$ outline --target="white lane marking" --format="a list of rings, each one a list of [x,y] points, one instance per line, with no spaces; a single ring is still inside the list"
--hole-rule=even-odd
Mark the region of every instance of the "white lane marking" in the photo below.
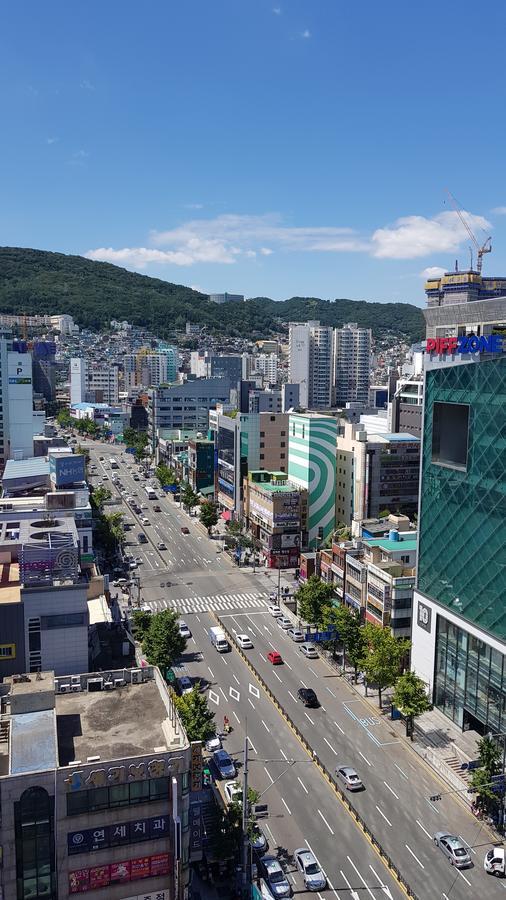
[[[252,707],[254,710],[255,708],[255,707],[253,703],[249,697],[248,696],[248,701]]]
[[[256,697],[258,699],[260,698],[260,694],[259,689],[255,686],[251,684],[249,684],[248,689],[249,689],[249,693]]]
[[[248,737],[248,742],[254,753],[257,754],[257,751],[254,745],[249,736]]]
[[[329,824],[325,818],[320,810],[318,809],[317,811],[323,821],[332,835],[334,835],[334,832]]]
[[[301,683],[303,687],[307,689],[308,688],[307,684],[305,684],[302,680],[301,678]]]
[[[233,677],[236,682],[236,683],[240,685],[240,681],[239,680],[235,674],[233,674]]]
[[[374,900],[374,896],[371,890],[350,857],[351,856],[347,856],[347,858],[350,863],[355,871],[362,882],[367,891]],[[357,897],[359,892],[355,892]],[[353,897],[353,892],[352,895]]]
[[[391,823],[378,805],[376,805],[376,808],[380,814],[384,819],[390,827],[392,827],[392,823]]]
[[[327,744],[331,750],[335,755],[337,755],[337,751],[335,749],[330,743],[327,738],[324,737],[324,740]]]
[[[293,815],[292,814],[289,808],[284,799],[285,798],[281,798],[281,801],[285,807],[289,815]]]
[[[311,666],[308,665],[308,668],[316,678],[320,677],[318,675]]]
[[[394,764],[395,766],[403,777],[407,780],[409,780],[409,776],[395,763]]]
[[[269,778],[271,782],[271,784],[274,783],[274,780],[266,767],[264,765],[264,770]]]
[[[336,698],[337,695],[327,686],[326,685],[326,689],[332,696]]]
[[[227,665],[228,665],[228,662],[222,655],[221,659],[222,657],[222,662]]]
[[[340,900],[340,898],[332,883],[328,877],[327,876],[327,881],[330,888],[334,894],[337,899],[338,900]]]
[[[429,839],[430,840],[432,840],[432,836],[430,834],[418,819],[416,819],[416,822]]]
[[[232,711],[232,713],[236,719],[237,722],[240,723],[240,720],[238,716],[235,712],[236,711]]]
[[[297,779],[305,792],[307,795],[309,792],[308,790],[302,781],[298,775],[297,778]]]
[[[386,886],[377,873],[369,863],[369,868],[378,880],[379,884],[378,887],[385,893],[389,900],[393,900],[392,894],[387,886]]]
[[[432,803],[426,796],[425,800],[429,806],[436,814],[440,815],[441,813],[436,803]]]
[[[267,823],[264,826],[270,835],[274,843],[275,842],[276,844],[276,840],[273,834],[271,829]]]
[[[283,749],[280,748],[280,751],[282,755],[285,760],[288,760],[288,758],[283,750]]]
[[[285,659],[284,663],[288,668],[288,669],[292,670],[292,667]]]
[[[282,680],[277,673],[278,672],[273,671],[274,676],[275,676],[281,684]]]
[[[314,722],[308,714],[307,712],[304,712],[305,715],[313,726],[316,724]]]
[[[211,689],[208,693],[209,700],[217,705],[219,705],[220,699],[218,695],[213,691]]]
[[[405,844],[405,846],[411,855],[417,862],[422,869],[424,869],[425,868],[423,864],[418,858],[413,851],[409,846],[410,845]]]
[[[237,701],[241,700],[240,699],[240,694],[237,690],[230,686],[229,689],[229,693],[232,698],[233,699]]]
[[[228,698],[224,691],[221,687],[219,687],[219,691],[220,691],[225,701],[228,701]]]
[[[367,765],[371,766],[371,764],[369,761],[359,749],[359,753],[367,764]]]
[[[326,712],[325,706],[324,708],[322,705],[320,707],[323,712]]]
[[[270,733],[270,729],[269,728],[265,722],[264,720],[261,720],[262,723],[267,732]]]
[[[387,788],[393,795],[397,800],[400,800],[399,796],[397,794],[386,781],[383,782]]]
[[[343,735],[345,733],[343,728],[335,721],[334,722],[335,726],[340,730]]]
[[[290,690],[288,690],[289,695],[290,695],[295,702],[297,702],[296,698]]]
[[[460,875],[469,886],[471,886],[471,883],[461,870],[457,870],[459,875]]]

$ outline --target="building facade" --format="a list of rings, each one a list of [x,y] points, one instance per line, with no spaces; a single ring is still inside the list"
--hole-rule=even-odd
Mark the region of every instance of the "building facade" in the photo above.
[[[269,568],[283,568],[299,566],[299,551],[307,539],[307,491],[289,482],[284,472],[252,471],[244,481],[244,516],[246,525],[258,543],[264,561]]]
[[[228,403],[230,394],[230,381],[225,378],[214,378],[210,379],[201,379],[167,387],[162,387],[148,391],[148,431],[155,446],[157,432],[162,429],[180,429],[207,432],[208,424],[209,410],[219,402]]]
[[[298,486],[308,491],[308,546],[313,549],[332,532],[335,526],[336,454],[337,422],[334,418],[313,413],[302,414],[294,413],[289,415],[289,441],[288,474],[289,480]]]
[[[335,406],[345,407],[347,403],[358,402],[368,405],[369,395],[371,355],[372,349],[372,334],[370,329],[362,328],[355,323],[349,323],[340,328],[336,328],[333,334],[332,357],[332,401]]]
[[[105,403],[111,405],[117,405],[119,401],[119,366],[83,357],[73,357],[70,361],[70,399],[71,405],[81,403]]]
[[[319,321],[310,321],[306,323],[289,323],[289,382],[299,384],[299,402],[302,407],[308,409],[325,409],[331,406],[331,395],[332,328],[320,325]]]

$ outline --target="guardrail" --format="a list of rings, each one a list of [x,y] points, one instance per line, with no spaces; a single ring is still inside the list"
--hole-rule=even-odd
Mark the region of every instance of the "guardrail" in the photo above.
[[[283,717],[320,770],[322,774],[341,801],[345,805],[357,824],[370,842],[407,897],[420,900],[405,878],[369,827],[352,804],[349,797],[337,782],[300,730],[261,676],[254,667],[247,656],[236,643],[233,634],[221,620],[217,614],[213,612],[214,617],[227,635],[231,643],[240,655],[256,678],[271,701]]]

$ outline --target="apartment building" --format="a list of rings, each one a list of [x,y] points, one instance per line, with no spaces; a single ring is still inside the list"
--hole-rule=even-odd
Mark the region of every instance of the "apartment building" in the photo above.
[[[310,321],[306,323],[289,323],[289,382],[299,384],[299,401],[301,406],[307,409],[325,409],[331,406],[331,389],[332,337],[333,329],[322,325],[317,321]]]
[[[117,405],[119,401],[119,365],[83,357],[75,357],[70,360],[70,399],[71,405],[81,403],[105,403],[111,405]]]
[[[347,323],[341,328],[336,328],[333,333],[332,356],[332,404],[339,407],[345,407],[347,403],[360,402],[367,406],[369,397],[370,372],[372,345],[372,333],[370,329],[362,328],[355,323]]]
[[[260,545],[262,556],[269,568],[282,568],[299,566],[299,552],[307,539],[307,491],[289,482],[285,472],[252,471],[244,481],[244,515],[246,526]]]

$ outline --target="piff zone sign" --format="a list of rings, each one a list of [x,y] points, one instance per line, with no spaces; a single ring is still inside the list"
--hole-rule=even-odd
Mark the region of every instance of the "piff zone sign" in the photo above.
[[[473,354],[481,352],[500,353],[503,351],[503,336],[495,333],[487,336],[464,335],[457,337],[428,338],[426,342],[426,352],[438,355],[459,353],[460,354]]]

